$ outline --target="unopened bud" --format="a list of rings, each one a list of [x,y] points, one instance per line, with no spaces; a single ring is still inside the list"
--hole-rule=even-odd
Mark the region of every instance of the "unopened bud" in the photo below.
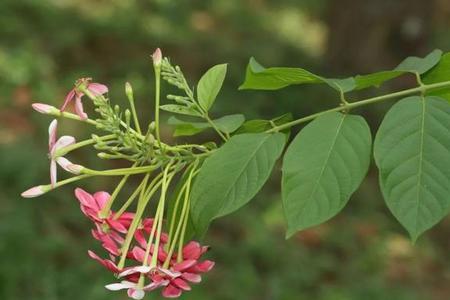
[[[155,130],[156,125],[154,121],[152,121],[149,125],[148,129],[151,133],[152,132]]]
[[[33,109],[40,113],[45,114],[51,114],[51,113],[59,111],[58,109],[53,106],[41,103],[33,103],[32,106]]]
[[[125,85],[125,92],[128,98],[133,98],[133,90],[131,84],[128,82],[126,82]]]
[[[73,174],[78,175],[82,173],[82,171],[84,168],[83,166],[76,164],[71,164],[67,166],[66,165],[66,169]]]
[[[160,49],[161,48],[157,48],[153,54],[152,53],[153,65],[158,68],[161,66],[162,58],[162,53]]]
[[[128,109],[126,109],[125,112],[125,119],[128,126],[129,128],[130,124],[131,116],[131,111]]]
[[[101,152],[96,155],[101,159],[107,159],[108,156],[109,155],[103,152]]]
[[[36,186],[29,189],[25,191],[20,195],[25,198],[30,198],[37,197],[49,191],[49,190],[48,186],[39,185],[41,186]]]

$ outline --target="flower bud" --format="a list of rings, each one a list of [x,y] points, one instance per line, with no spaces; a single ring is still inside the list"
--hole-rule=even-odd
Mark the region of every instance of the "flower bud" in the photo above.
[[[73,174],[78,175],[82,173],[82,171],[84,168],[83,166],[76,164],[70,164],[66,166],[67,170]]]
[[[98,153],[97,156],[101,159],[109,159],[110,156],[106,153],[102,152]]]
[[[25,191],[20,195],[25,198],[30,198],[37,197],[47,192],[49,189],[45,186],[39,185],[41,186],[36,186],[29,189]]]
[[[59,111],[58,109],[53,106],[41,103],[33,103],[32,106],[33,109],[40,113],[45,114],[50,114]]]
[[[161,48],[157,48],[153,54],[152,53],[153,64],[154,66],[159,68],[161,66],[162,60],[162,53],[160,49]]]
[[[128,82],[126,82],[125,87],[125,92],[128,98],[133,98],[133,90],[131,84]]]

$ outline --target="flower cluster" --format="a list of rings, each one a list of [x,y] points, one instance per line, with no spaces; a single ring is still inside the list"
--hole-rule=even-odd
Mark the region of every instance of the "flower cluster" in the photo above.
[[[110,271],[124,280],[119,283],[110,284],[105,287],[110,290],[116,290],[127,289],[130,297],[134,299],[142,299],[146,292],[162,287],[162,295],[167,298],[178,298],[183,292],[191,289],[189,283],[199,283],[201,279],[201,274],[210,271],[215,263],[209,260],[200,261],[201,256],[209,249],[205,246],[201,246],[198,242],[192,241],[188,242],[183,248],[180,255],[175,253],[169,256],[168,251],[168,236],[165,232],[161,234],[158,249],[155,249],[156,241],[149,245],[146,237],[151,234],[155,225],[154,219],[148,218],[142,220],[134,233],[134,243],[126,249],[123,248],[125,237],[135,216],[134,212],[119,214],[110,210],[104,217],[102,211],[110,198],[109,194],[105,192],[98,192],[92,195],[77,187],[75,194],[80,203],[81,210],[96,225],[92,232],[93,237],[102,243],[103,248],[109,253],[109,259],[101,259],[94,251],[89,251],[89,256],[99,262]],[[117,265],[123,250],[125,255],[132,265],[128,267],[121,267]],[[153,267],[146,263],[151,261],[153,255],[157,257],[157,264]]]
[[[161,140],[159,130],[160,86],[162,55],[158,48],[152,56],[155,70],[155,121],[149,122],[146,133],[141,130],[134,103],[133,91],[130,84],[125,84],[125,91],[131,108],[122,111],[118,105],[112,106],[107,96],[108,86],[98,83],[93,83],[90,77],[77,80],[59,109],[44,103],[36,103],[32,105],[36,111],[55,117],[49,127],[50,184],[37,186],[25,191],[22,196],[28,198],[36,197],[66,184],[95,176],[116,176],[122,178],[112,193],[98,192],[91,194],[80,188],[75,189],[75,195],[85,216],[93,222],[92,236],[101,243],[108,256],[103,258],[92,251],[88,251],[89,256],[97,261],[122,281],[105,286],[110,290],[127,290],[129,297],[142,300],[146,292],[161,288],[163,297],[174,298],[191,289],[191,284],[200,282],[202,274],[212,269],[215,262],[200,259],[209,248],[194,241],[188,241],[187,225],[190,214],[190,192],[192,182],[209,150],[203,146],[194,144],[178,146],[167,145]],[[132,163],[131,167],[106,170],[93,170],[81,165],[72,163],[66,156],[74,150],[91,145],[99,152],[98,157],[105,159],[122,159]],[[107,135],[93,134],[90,139],[77,142],[73,136],[65,135],[58,138],[58,118],[70,119],[93,126]],[[141,183],[129,197],[121,203],[120,193],[130,177],[141,176]],[[82,101],[84,96],[90,99],[98,118],[93,120],[86,114]],[[75,176],[62,180],[57,179],[57,165]],[[168,195],[175,178],[179,178],[178,187],[172,197]],[[156,210],[152,212],[147,204],[152,200],[157,201]],[[69,104],[74,102],[75,114],[68,111]],[[135,204],[136,210],[130,213],[131,204]],[[112,210],[119,201],[120,209]],[[197,155],[198,150],[203,152]]]

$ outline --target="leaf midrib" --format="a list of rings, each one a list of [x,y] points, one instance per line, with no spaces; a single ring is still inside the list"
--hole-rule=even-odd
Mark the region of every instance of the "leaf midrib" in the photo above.
[[[346,117],[346,115],[342,115],[342,118],[338,126],[329,151],[319,174],[318,178],[315,183],[313,190],[303,203],[299,210],[299,215],[301,215],[306,205],[310,200],[317,190],[318,187],[326,167],[330,158],[330,157],[335,145],[340,132],[344,121]]]
[[[418,226],[419,215],[420,197],[421,188],[422,184],[423,160],[424,136],[425,132],[425,117],[426,107],[425,98],[422,96],[421,100],[422,108],[421,124],[420,133],[420,140],[419,155],[418,178],[416,186],[417,191],[416,198],[416,204],[417,202],[416,208],[415,229],[415,235],[417,234]]]

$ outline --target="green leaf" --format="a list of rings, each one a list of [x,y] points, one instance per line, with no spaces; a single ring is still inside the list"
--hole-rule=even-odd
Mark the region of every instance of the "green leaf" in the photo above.
[[[279,117],[277,117],[271,120],[268,120],[258,119],[246,121],[236,132],[236,134],[245,133],[259,133],[264,132],[272,128],[273,128],[274,125],[277,126],[284,124],[293,120],[292,114],[290,112]],[[291,131],[288,129],[282,132],[288,133]]]
[[[197,134],[207,129],[212,127],[210,123],[206,122],[199,122],[187,121],[181,120],[175,117],[170,117],[168,121],[168,125],[176,125],[175,129],[174,136],[189,136]],[[225,133],[231,133],[237,130],[245,121],[245,117],[241,114],[235,114],[226,116],[213,120],[212,120],[219,129],[220,130]]]
[[[227,64],[221,64],[212,67],[203,75],[198,83],[197,88],[197,94],[199,103],[202,108],[208,111],[214,102],[221,88],[226,75],[227,69]]]
[[[442,54],[442,50],[437,49],[428,54],[425,58],[413,57],[408,57],[395,68],[394,71],[399,71],[415,73],[422,74],[426,72],[435,66],[440,61]]]
[[[425,73],[422,77],[422,81],[426,84],[431,84],[440,82],[449,81],[450,79],[450,53],[445,53],[442,57],[439,63],[433,68]],[[444,98],[450,102],[450,89],[442,89],[440,90],[436,90],[428,92],[427,91],[427,95],[431,95],[438,96]]]
[[[275,90],[283,88],[293,84],[318,83],[323,83],[323,80],[318,76],[302,68],[288,68],[284,67],[266,68],[262,67],[252,56],[247,67],[245,81],[239,88],[241,90],[246,89],[269,90]]]
[[[260,189],[268,178],[276,161],[281,154],[285,143],[284,135],[280,133],[271,134],[259,133],[257,134],[247,134],[235,135],[211,156],[206,159],[193,185],[191,197],[191,215],[197,233],[203,235],[212,220],[235,211],[250,201]]]
[[[381,71],[375,73],[364,75],[357,75],[355,78],[355,89],[358,90],[364,89],[370,87],[378,87],[380,86],[385,82],[400,76],[404,74],[404,72],[400,71]]]
[[[422,74],[434,67],[440,61],[442,54],[441,50],[436,49],[429,54],[423,58],[415,57],[409,57],[402,61],[394,70],[382,71],[370,74],[364,75],[359,75],[355,76],[355,89],[359,90],[374,86],[374,87],[378,87],[382,84],[387,81],[398,77],[406,73],[415,73]]]
[[[245,119],[244,115],[240,114],[233,114],[235,115],[230,115],[226,116],[213,120],[213,122],[219,129],[221,131],[225,133],[231,133],[235,131],[244,123]]]
[[[350,91],[363,89],[374,86],[378,87],[386,81],[392,79],[409,72],[422,74],[429,70],[439,62],[442,54],[442,50],[435,50],[423,58],[415,57],[408,57],[393,70],[376,72],[372,74],[360,75],[343,79],[326,78],[312,73],[302,68],[291,68],[281,67],[265,68],[258,63],[254,58],[251,58],[247,67],[246,76],[244,82],[239,89],[277,90],[294,84],[321,83],[325,83],[337,91],[345,93]]]
[[[426,97],[424,101],[419,96],[404,99],[395,104],[386,115],[377,133],[374,145],[374,154],[376,163],[380,171],[380,186],[387,205],[394,215],[407,230],[414,241],[425,231],[429,229],[449,213],[450,204],[450,104],[437,97]]]
[[[193,116],[200,116],[200,115],[195,109],[180,105],[172,104],[168,104],[160,106],[160,109],[170,112],[178,114]]]
[[[359,116],[336,113],[328,113],[311,122],[297,135],[288,148],[283,161],[282,194],[285,213],[288,225],[287,238],[299,230],[314,226],[326,221],[338,213],[345,205],[354,191],[359,187],[367,172],[370,163],[371,151],[371,135],[370,130],[365,120]]]

